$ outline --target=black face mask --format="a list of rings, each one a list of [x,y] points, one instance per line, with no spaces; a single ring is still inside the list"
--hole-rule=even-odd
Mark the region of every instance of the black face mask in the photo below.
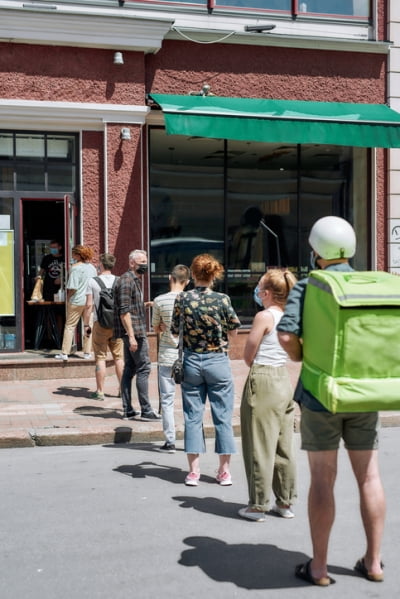
[[[141,264],[137,267],[136,272],[138,274],[145,274],[148,270],[148,265],[146,264]]]

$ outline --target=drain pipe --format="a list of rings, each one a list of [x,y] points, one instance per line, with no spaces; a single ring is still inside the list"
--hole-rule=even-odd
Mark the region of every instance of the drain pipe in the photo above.
[[[103,142],[103,158],[104,162],[103,173],[103,205],[104,209],[103,213],[104,225],[104,253],[108,253],[108,154],[107,147],[108,135],[107,124],[105,121],[104,125]]]

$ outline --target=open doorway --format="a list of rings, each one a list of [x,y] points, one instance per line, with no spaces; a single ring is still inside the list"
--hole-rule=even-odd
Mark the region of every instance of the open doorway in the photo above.
[[[65,306],[62,300],[55,302],[53,292],[62,287],[65,279],[65,201],[61,199],[24,199],[22,203],[23,259],[23,286],[24,292],[23,303],[24,323],[23,330],[24,334],[23,345],[26,349],[59,349],[65,318]],[[43,265],[48,274],[44,283],[43,296],[44,301],[32,303],[31,299],[37,276],[43,273]],[[55,246],[54,242],[58,243],[59,249],[57,254],[53,256],[50,250]]]

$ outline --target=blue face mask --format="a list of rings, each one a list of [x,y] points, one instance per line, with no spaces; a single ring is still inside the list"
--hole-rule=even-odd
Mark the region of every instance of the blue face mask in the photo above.
[[[50,248],[50,254],[55,255],[57,255],[59,252],[58,248]]]
[[[258,284],[254,290],[253,294],[253,298],[255,302],[258,306],[263,307],[263,304],[258,294],[259,290],[259,287]]]
[[[72,265],[76,263],[77,262],[76,259],[72,258],[70,261],[71,266]]]

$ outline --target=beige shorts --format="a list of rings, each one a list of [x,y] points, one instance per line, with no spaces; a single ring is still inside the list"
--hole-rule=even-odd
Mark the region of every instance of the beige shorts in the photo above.
[[[113,338],[113,330],[101,327],[97,321],[93,325],[92,341],[94,354],[96,360],[106,360],[108,349],[110,350],[114,360],[123,359],[124,354],[123,343],[122,339],[117,339]]]
[[[301,445],[302,449],[309,451],[318,451],[335,450],[339,448],[340,440],[343,439],[346,449],[351,450],[368,450],[377,449],[378,445],[378,433],[380,426],[379,415],[377,412],[369,413],[341,413],[333,414],[329,412],[313,411],[303,406],[301,408],[301,424],[300,422],[302,444]]]

